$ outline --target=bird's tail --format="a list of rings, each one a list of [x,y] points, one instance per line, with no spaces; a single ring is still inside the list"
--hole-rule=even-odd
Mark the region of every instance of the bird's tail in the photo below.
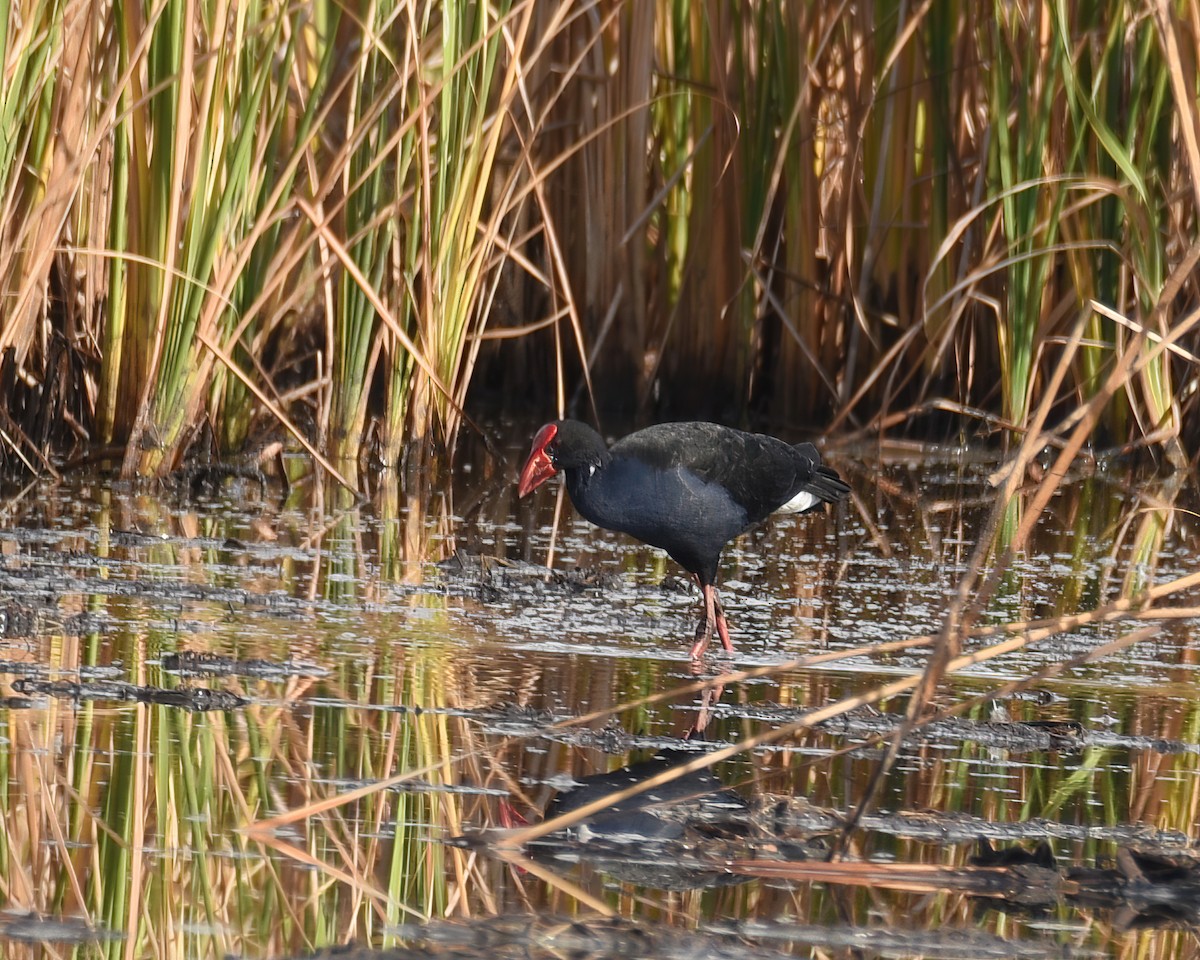
[[[850,491],[849,487],[832,468],[820,464],[814,467],[813,475],[805,485],[805,489],[819,498],[823,503],[836,503],[846,498]]]
[[[812,444],[807,442],[794,445],[795,449],[813,463],[812,475],[804,485],[804,489],[824,503],[836,503],[846,498],[850,491],[850,486],[843,481],[835,470],[821,463],[820,454]]]

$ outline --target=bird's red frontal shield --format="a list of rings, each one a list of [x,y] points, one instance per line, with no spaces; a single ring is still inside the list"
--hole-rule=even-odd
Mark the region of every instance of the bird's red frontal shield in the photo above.
[[[557,427],[553,424],[547,424],[538,432],[533,441],[530,455],[523,468],[519,479],[518,492],[519,498],[523,498],[557,473],[557,469],[546,452],[546,447],[553,439],[557,432]]]

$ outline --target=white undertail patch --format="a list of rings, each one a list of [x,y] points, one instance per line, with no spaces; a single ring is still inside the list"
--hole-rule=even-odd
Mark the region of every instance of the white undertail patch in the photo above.
[[[819,498],[815,495],[807,491],[802,490],[798,493],[790,500],[777,509],[775,513],[794,513],[803,512],[813,507],[819,502]]]

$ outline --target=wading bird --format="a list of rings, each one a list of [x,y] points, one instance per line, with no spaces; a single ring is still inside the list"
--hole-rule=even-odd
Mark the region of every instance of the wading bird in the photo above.
[[[726,651],[734,650],[715,583],[722,549],[726,543],[774,513],[805,513],[845,498],[850,490],[834,470],[824,465],[812,443],[789,444],[776,438],[703,422],[665,423],[639,430],[608,447],[598,432],[582,422],[563,420],[546,424],[536,433],[517,488],[522,498],[559,472],[565,473],[567,493],[578,512],[597,526],[625,533],[664,550],[699,582],[703,597],[703,611],[690,655],[696,659],[706,651],[715,628]]]

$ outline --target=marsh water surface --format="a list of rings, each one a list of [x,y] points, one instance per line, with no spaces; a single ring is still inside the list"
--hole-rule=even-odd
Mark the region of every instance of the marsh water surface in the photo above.
[[[586,525],[551,486],[518,503],[511,464],[464,455],[452,483],[413,495],[385,476],[365,503],[314,484],[234,478],[188,490],[135,488],[98,477],[7,488],[0,525],[0,669],[0,871],[5,907],[0,936],[56,953],[75,943],[85,956],[280,957],[344,942],[438,954],[624,956],[900,955],[929,956],[1191,955],[1197,918],[1129,898],[1129,850],[1190,862],[1200,803],[1200,681],[1194,619],[1085,623],[949,675],[925,712],[956,711],[913,733],[838,863],[947,869],[920,884],[911,874],[817,876],[844,816],[860,802],[906,698],[878,697],[811,728],[804,713],[919,673],[928,648],[894,643],[937,632],[995,497],[989,465],[946,451],[880,458],[878,451],[833,459],[856,493],[834,513],[786,519],[752,532],[726,551],[721,580],[737,653],[688,661],[698,594],[662,553]],[[1113,460],[1065,484],[988,606],[982,625],[1039,620],[1091,609],[1196,570],[1195,490]],[[763,741],[716,763],[690,795],[671,838],[644,837],[636,816],[614,837],[578,826],[535,843],[506,844],[573,783],[660,755],[670,764],[757,736]],[[1112,870],[1112,896],[1079,897],[1079,877],[1038,899],[982,893],[967,866],[985,841],[999,850],[1053,851],[1042,879],[1086,866]],[[1076,657],[1081,663],[1015,691],[999,689]],[[1091,661],[1088,652],[1138,631],[1135,644]],[[735,672],[713,700],[696,682]]]

